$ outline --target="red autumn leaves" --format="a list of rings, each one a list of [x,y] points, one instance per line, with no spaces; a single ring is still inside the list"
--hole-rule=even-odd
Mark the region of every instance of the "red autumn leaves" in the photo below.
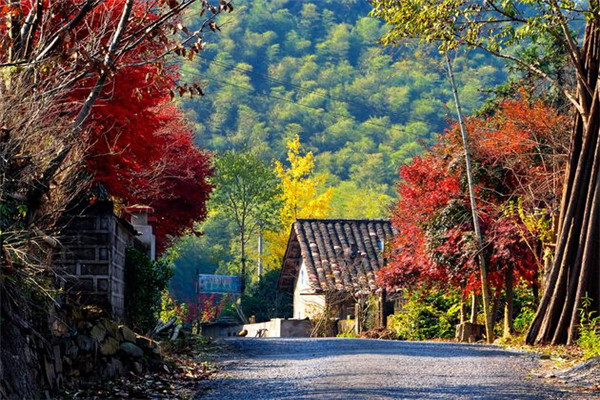
[[[480,222],[485,239],[484,250],[489,263],[491,284],[498,290],[504,287],[505,270],[509,265],[515,269],[515,277],[536,285],[538,271],[543,263],[543,242],[550,229],[550,216],[558,202],[558,175],[564,152],[563,144],[569,138],[564,129],[567,124],[565,118],[543,103],[520,100],[502,100],[494,116],[474,117],[466,121],[475,171],[476,190],[480,214]],[[422,284],[451,285],[465,290],[477,290],[480,286],[475,242],[464,170],[464,155],[458,127],[454,125],[440,137],[438,142],[422,156],[414,159],[412,163],[401,168],[398,190],[400,199],[394,209],[392,220],[399,233],[394,240],[389,266],[379,273],[380,281],[389,286],[409,287]]]
[[[180,110],[169,101],[167,81],[157,87],[156,82],[157,68],[147,66],[128,69],[117,74],[111,89],[97,105],[91,117],[92,139],[92,153],[88,165],[98,181],[102,183],[111,195],[117,197],[126,205],[141,204],[151,206],[154,210],[154,226],[159,249],[163,249],[168,243],[168,237],[179,235],[196,221],[204,218],[206,214],[206,201],[211,188],[206,178],[212,173],[209,154],[196,146],[192,132]],[[146,93],[140,94],[140,85]]]
[[[134,50],[118,61],[120,68],[108,81],[87,122],[90,145],[87,167],[94,176],[120,204],[126,206],[138,204],[150,206],[154,209],[153,224],[159,251],[165,250],[171,238],[180,235],[206,216],[206,203],[211,187],[207,179],[212,173],[210,155],[195,144],[193,133],[181,111],[171,102],[170,93],[175,89],[178,76],[176,66],[163,64],[159,56],[174,43],[167,41],[163,30],[146,40]],[[89,18],[95,30],[100,26],[109,31],[116,28],[124,1],[114,0],[106,3],[94,12],[99,18]],[[140,3],[134,8],[129,27],[130,34],[134,34],[142,26],[156,18],[151,9],[145,9]],[[89,90],[90,79],[82,82],[72,93],[72,100],[84,99]],[[90,32],[76,32],[77,36],[86,36]]]

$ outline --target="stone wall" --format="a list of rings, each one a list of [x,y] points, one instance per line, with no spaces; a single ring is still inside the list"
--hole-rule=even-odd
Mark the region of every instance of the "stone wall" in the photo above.
[[[61,274],[61,285],[64,289],[67,299],[72,299],[85,304],[94,304],[108,311],[117,319],[123,319],[125,312],[124,306],[125,300],[125,285],[124,281],[125,251],[128,246],[137,245],[136,232],[128,222],[114,215],[112,203],[104,202],[89,208],[84,214],[71,218],[61,236],[62,251],[58,252],[55,257],[55,264]]]
[[[55,390],[64,387],[78,387],[83,384],[91,384],[132,373],[139,374],[149,370],[155,371],[163,366],[159,343],[151,339],[137,334],[126,326],[115,323],[103,311],[91,306],[79,307],[67,307],[50,316],[53,320],[50,344],[51,351],[45,355],[42,367],[48,387]]]

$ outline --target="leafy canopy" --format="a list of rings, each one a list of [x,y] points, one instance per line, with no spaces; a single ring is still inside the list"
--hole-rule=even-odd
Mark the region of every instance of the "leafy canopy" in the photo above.
[[[214,209],[221,212],[223,216],[235,222],[241,233],[253,230],[260,223],[270,224],[279,208],[277,199],[280,193],[279,183],[276,176],[271,167],[251,152],[236,152],[230,151],[216,157],[214,165],[216,173],[210,182],[216,187],[211,199],[211,204]]]
[[[515,267],[516,276],[533,283],[535,273],[543,264],[543,253],[547,240],[547,228],[551,211],[559,205],[556,190],[559,185],[559,178],[556,173],[564,161],[565,117],[539,101],[530,103],[521,99],[501,101],[496,115],[468,118],[467,125],[475,169],[476,192],[480,202],[480,222],[484,236],[492,284],[497,288],[504,286],[504,272],[507,266]],[[465,186],[462,145],[460,136],[455,125],[429,151],[400,170],[401,182],[398,187],[399,199],[393,213],[392,222],[399,233],[394,239],[390,265],[379,272],[381,283],[411,287],[427,284],[451,284],[457,288],[466,289],[478,288],[479,273],[475,260],[477,255]]]
[[[547,45],[548,39],[557,44],[560,52],[568,55],[567,61],[576,69],[578,80],[584,81],[581,67],[584,56],[579,46],[582,29],[582,20],[599,17],[599,10],[596,2],[582,3],[572,1],[522,0],[511,0],[475,2],[460,0],[374,0],[371,14],[384,20],[391,28],[381,37],[384,44],[395,45],[408,38],[414,38],[427,43],[437,42],[441,51],[445,52],[463,45],[481,49],[496,56],[510,60],[560,89],[567,98],[581,111],[576,97],[560,78],[546,69],[538,59],[528,57],[529,49]]]

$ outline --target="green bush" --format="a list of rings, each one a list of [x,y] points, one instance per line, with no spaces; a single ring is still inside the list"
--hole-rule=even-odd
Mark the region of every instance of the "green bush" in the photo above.
[[[528,307],[523,307],[518,315],[514,319],[513,324],[514,328],[517,333],[525,333],[531,324],[535,315],[535,309]]]
[[[450,338],[454,337],[455,331],[455,326],[459,321],[459,298],[457,294],[432,290],[430,291],[416,291],[410,294],[405,294],[402,309],[398,311],[393,315],[388,318],[388,327],[397,334],[399,339],[408,340],[424,340],[436,338]]]
[[[515,316],[513,320],[513,325],[516,333],[523,334],[527,331],[535,315],[538,301],[534,296],[534,292],[532,288],[528,283],[521,281],[514,289],[514,294],[513,315]],[[503,318],[503,311],[499,310],[498,318]],[[501,304],[504,304],[505,299],[504,292],[501,300]]]
[[[280,273],[279,270],[272,270],[267,272],[262,276],[260,281],[252,283],[242,298],[242,308],[246,317],[255,316],[257,322],[263,322],[278,317],[282,318],[291,317],[293,313],[292,298],[290,294],[277,291],[277,285]]]
[[[153,328],[155,324],[160,311],[161,293],[166,288],[173,274],[170,258],[164,257],[152,262],[146,254],[132,247],[126,249],[125,274],[125,308],[127,321],[132,326],[134,330],[145,332]]]
[[[591,303],[591,299],[587,296],[583,298],[582,308],[580,310],[580,317],[581,319],[579,329],[579,336],[578,343],[583,351],[586,359],[600,356],[600,316],[594,316],[595,312],[589,310]]]

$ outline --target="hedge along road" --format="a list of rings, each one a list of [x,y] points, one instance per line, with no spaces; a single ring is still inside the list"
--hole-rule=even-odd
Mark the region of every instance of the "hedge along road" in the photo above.
[[[410,342],[360,339],[258,339],[244,338],[225,341],[228,349],[220,362],[222,369],[198,395],[197,400],[308,399],[486,399],[495,400],[580,399],[575,395],[564,393],[533,376],[531,371],[538,367],[535,355],[508,351],[496,346],[473,345],[435,342]]]

